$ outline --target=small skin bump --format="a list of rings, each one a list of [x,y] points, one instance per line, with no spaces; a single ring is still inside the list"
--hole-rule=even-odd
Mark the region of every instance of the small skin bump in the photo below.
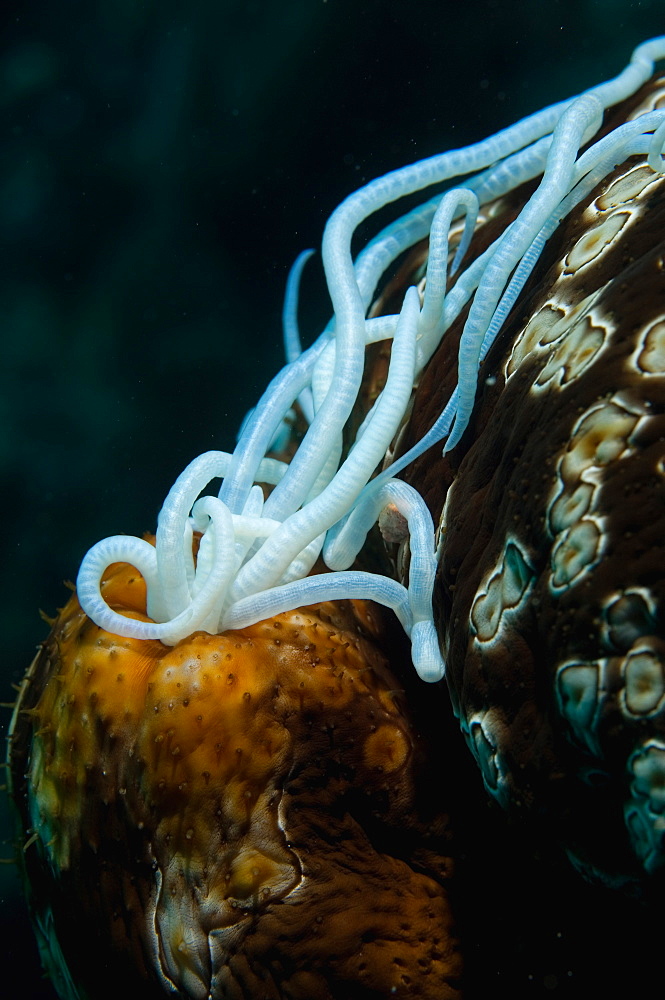
[[[556,344],[547,362],[543,367],[534,384],[534,389],[552,385],[558,385],[563,388],[578,379],[594,361],[606,342],[609,332],[606,326],[594,322],[591,316],[585,316]]]
[[[478,642],[484,643],[489,642],[497,636],[505,613],[516,610],[524,599],[533,575],[519,546],[511,540],[506,547],[500,564],[492,573],[488,581],[475,597],[471,611],[471,623]]]
[[[380,768],[384,773],[391,773],[404,766],[410,751],[410,743],[402,729],[392,724],[384,724],[371,733],[366,740],[363,747],[363,759],[366,766],[371,769],[375,770]]]
[[[588,483],[582,482],[570,493],[563,490],[549,509],[548,518],[550,531],[553,536],[568,529],[581,520],[590,509],[592,505],[595,487]]]
[[[584,472],[595,467],[604,467],[619,458],[629,446],[629,438],[636,426],[638,418],[610,400],[594,406],[578,421],[561,464],[561,477],[565,483],[578,482]]]
[[[654,172],[648,165],[642,164],[621,175],[609,185],[607,189],[597,198],[595,204],[600,211],[606,211],[629,203],[639,195],[650,184],[657,178]]]
[[[581,746],[589,749],[594,753],[598,753],[598,745],[595,731],[596,721],[600,705],[603,672],[606,668],[601,660],[575,663],[565,663],[557,669],[556,690],[559,709],[570,729],[570,733]]]
[[[628,588],[620,592],[613,592],[603,604],[603,640],[608,649],[624,653],[628,652],[636,641],[646,636],[654,635],[656,631],[656,607],[652,594],[646,588]]]
[[[500,768],[497,747],[487,730],[488,713],[483,713],[480,716],[470,719],[468,725],[468,743],[478,763],[486,789],[495,799],[502,800],[505,793],[502,780],[502,773]]]
[[[556,589],[570,586],[581,574],[591,569],[597,562],[600,557],[603,536],[598,524],[589,518],[581,520],[569,530],[560,535],[553,550],[551,560],[551,586]]]
[[[643,375],[657,375],[662,376],[665,372],[665,321],[660,319],[650,325],[642,335],[640,339],[636,356],[632,362]]]
[[[631,794],[624,806],[624,818],[635,854],[649,873],[663,867],[663,844],[665,835],[665,747],[662,742],[653,739],[646,741],[633,752],[629,758],[627,768],[629,775],[632,779],[630,788]]]
[[[614,213],[586,231],[574,247],[567,255],[564,262],[565,273],[570,274],[576,273],[582,268],[595,261],[606,252],[630,220],[631,213],[623,211]]]
[[[633,754],[629,766],[634,776],[633,787],[636,794],[649,799],[651,809],[657,813],[665,813],[665,746],[655,741],[649,741],[644,747]]]
[[[657,713],[662,707],[665,696],[665,674],[663,666],[663,644],[655,640],[637,640],[624,662],[623,669],[624,689],[621,702],[624,711],[628,716],[645,717]]]

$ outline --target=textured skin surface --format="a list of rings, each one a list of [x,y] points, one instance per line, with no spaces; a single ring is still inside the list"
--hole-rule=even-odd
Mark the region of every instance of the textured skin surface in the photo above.
[[[377,643],[382,627],[381,611],[367,602],[343,602],[302,609],[246,629],[218,636],[198,633],[176,646],[118,638],[99,629],[84,615],[74,595],[61,613],[23,684],[14,723],[11,754],[13,789],[27,843],[24,859],[41,946],[63,996],[73,996],[64,966],[83,995],[109,1000],[136,986],[144,998],[172,995],[194,997],[328,999],[384,997],[455,998],[461,966],[447,890],[451,873],[448,822],[427,796],[422,746],[403,703],[402,691]],[[142,579],[126,564],[110,568],[104,586],[106,600],[126,614],[144,617],[145,591]],[[400,641],[392,647],[399,663]]]
[[[435,447],[403,474],[423,493],[440,528],[440,568],[436,592],[437,614],[455,709],[488,791],[502,804],[529,809],[559,825],[562,840],[582,868],[612,883],[636,879],[663,866],[665,818],[665,620],[665,188],[665,178],[635,158],[617,168],[556,232],[484,365],[472,423],[459,447],[445,459]],[[421,437],[451,395],[459,328],[451,330],[423,378],[399,447],[405,449]],[[610,116],[614,125],[637,111],[665,104],[665,84],[656,80]],[[494,207],[495,218],[475,235],[472,253],[482,249],[492,229],[510,219],[516,195]]]

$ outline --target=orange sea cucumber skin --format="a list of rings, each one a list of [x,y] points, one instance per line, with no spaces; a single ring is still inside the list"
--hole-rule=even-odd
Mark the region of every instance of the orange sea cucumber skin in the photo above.
[[[457,997],[461,962],[447,890],[450,873],[445,820],[421,822],[418,816],[423,751],[380,643],[384,613],[366,601],[347,601],[300,609],[239,631],[218,635],[197,633],[175,646],[117,637],[98,628],[84,615],[74,594],[59,616],[24,683],[12,736],[13,785],[26,837],[37,834],[24,856],[37,925],[53,927],[50,935],[41,931],[41,947],[57,981],[65,966],[85,996],[109,998],[136,982],[146,998],[172,994],[174,985],[182,997],[294,998]],[[145,586],[131,566],[117,564],[109,569],[103,587],[107,602],[125,614],[145,618]]]

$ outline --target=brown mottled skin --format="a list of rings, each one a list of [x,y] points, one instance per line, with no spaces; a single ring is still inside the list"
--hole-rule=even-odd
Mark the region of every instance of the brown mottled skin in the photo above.
[[[656,843],[656,864],[636,856],[627,838],[623,811],[631,793],[630,754],[649,737],[665,739],[664,711],[625,712],[626,655],[647,645],[649,673],[634,680],[633,701],[640,699],[640,684],[650,683],[654,705],[665,673],[665,372],[656,348],[649,376],[650,354],[639,346],[645,329],[665,313],[665,176],[654,174],[647,192],[625,205],[630,222],[600,256],[581,267],[567,266],[567,255],[595,221],[584,211],[620,178],[643,157],[619,166],[556,231],[482,367],[472,420],[458,448],[444,457],[438,444],[401,474],[424,495],[437,525],[446,502],[435,608],[453,702],[470,744],[474,743],[469,721],[489,711],[499,775],[484,772],[485,784],[498,801],[546,820],[586,872],[612,884],[642,879],[644,865],[652,871],[665,861],[665,850]],[[575,425],[588,410],[619,400],[618,421],[630,426],[625,453],[607,460],[601,451],[610,439],[590,432],[583,443],[588,459],[599,448],[593,471],[599,482],[593,515],[603,519],[603,550],[597,564],[554,593],[549,585],[556,541],[548,521],[548,505],[558,486],[558,464],[580,444]],[[558,366],[553,347],[527,351],[519,365],[509,368],[510,355],[529,321],[549,300],[570,308],[598,290],[582,345],[589,344],[598,320],[603,348],[577,376],[569,378],[565,366],[538,392],[531,388]],[[494,642],[476,642],[471,610],[512,538],[519,544],[532,574],[524,603],[506,614]],[[422,437],[444,407],[456,382],[456,351],[464,315],[446,336],[423,376],[396,451],[405,451]],[[597,672],[600,692],[595,720],[581,736],[562,714],[556,671],[563,663],[579,661]],[[526,188],[505,198],[496,218],[476,232],[470,255],[479,254],[531,190]],[[606,128],[615,126],[653,92],[665,104],[665,83],[657,77],[607,117]],[[608,595],[627,592],[629,622],[619,636],[607,626]],[[657,608],[653,613],[630,588],[647,588]],[[416,271],[423,251],[404,267]]]
[[[176,984],[180,997],[311,1000],[390,997],[436,1000],[457,997],[461,963],[448,894],[450,871],[448,822],[428,793],[422,747],[381,644],[383,612],[368,602],[351,601],[300,609],[245,629],[214,636],[200,632],[174,646],[112,636],[89,621],[73,596],[57,618],[22,687],[15,717],[11,754],[13,790],[26,840],[24,859],[37,925],[51,923],[72,978],[84,996],[105,1000],[138,990],[144,1000],[172,994],[166,981]],[[105,574],[104,595],[112,607],[144,620],[145,583],[131,567],[118,563]],[[63,995],[62,964],[43,930],[39,942]],[[393,635],[396,663],[405,649]]]

